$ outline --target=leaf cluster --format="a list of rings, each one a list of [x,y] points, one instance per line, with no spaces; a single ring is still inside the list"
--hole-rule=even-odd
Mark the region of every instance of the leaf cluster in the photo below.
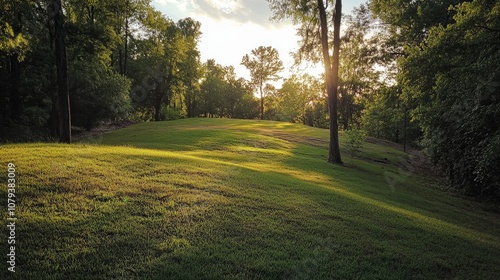
[[[432,158],[447,174],[453,187],[472,195],[499,196],[500,156],[498,143],[500,127],[497,121],[500,117],[500,67],[500,6],[499,1],[481,0],[470,1],[452,7],[454,23],[445,26],[441,25],[431,28],[427,39],[418,46],[408,48],[409,56],[401,62],[400,78],[403,84],[404,93],[417,105],[412,116],[420,122],[425,134],[428,151]]]

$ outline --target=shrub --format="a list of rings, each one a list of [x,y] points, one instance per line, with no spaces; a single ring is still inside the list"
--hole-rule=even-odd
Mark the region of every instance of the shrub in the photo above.
[[[173,108],[168,106],[164,106],[161,110],[161,119],[164,120],[175,120],[183,118],[187,117],[186,116],[186,111],[178,108]]]
[[[364,143],[366,139],[367,134],[366,131],[359,129],[353,129],[345,131],[347,141],[346,146],[347,151],[349,152],[351,156],[355,156],[360,150],[363,146]]]

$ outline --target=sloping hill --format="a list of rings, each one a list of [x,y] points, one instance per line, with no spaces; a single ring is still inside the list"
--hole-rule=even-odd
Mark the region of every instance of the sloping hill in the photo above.
[[[0,145],[1,182],[7,182],[7,163],[16,164],[16,276],[23,279],[500,279],[500,214],[483,210],[484,205],[438,190],[436,181],[425,174],[419,175],[422,163],[418,158],[401,163],[404,154],[393,147],[367,143],[358,158],[343,157],[347,166],[336,166],[326,163],[328,131],[287,123],[216,119],[191,119],[169,122],[138,124],[73,145],[46,144]],[[0,279],[11,276],[4,261]],[[4,255],[7,250],[7,231],[3,231]],[[3,187],[0,196],[6,201],[8,190]],[[7,221],[6,203],[2,216]]]

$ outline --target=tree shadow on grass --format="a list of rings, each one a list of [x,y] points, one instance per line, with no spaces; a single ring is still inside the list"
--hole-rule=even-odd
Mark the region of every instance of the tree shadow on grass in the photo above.
[[[279,163],[263,162],[256,164],[233,162],[199,156],[146,151],[120,150],[98,154],[100,158],[116,158],[120,164],[116,171],[125,177],[114,178],[122,181],[128,176],[127,187],[114,190],[105,189],[107,199],[100,200],[88,193],[81,194],[64,187],[64,181],[59,181],[60,187],[33,192],[33,200],[38,194],[51,190],[60,195],[57,201],[51,201],[57,209],[73,196],[85,196],[93,211],[53,215],[26,210],[19,231],[19,274],[24,279],[230,279],[330,279],[334,278],[429,279],[457,278],[478,279],[492,278],[500,273],[498,238],[475,230],[466,229],[459,223],[446,221],[440,217],[399,205],[398,201],[369,190],[380,182],[372,182],[360,172],[325,165],[305,163],[311,150],[296,150]],[[182,166],[183,161],[189,162],[194,170],[178,178],[168,179],[170,169],[176,172],[188,171],[188,166]],[[124,162],[131,157],[142,163],[139,169],[131,171]],[[131,179],[142,172],[147,175],[141,181]],[[359,181],[353,182],[353,176],[361,177]],[[369,184],[364,188],[358,187],[360,183]]]

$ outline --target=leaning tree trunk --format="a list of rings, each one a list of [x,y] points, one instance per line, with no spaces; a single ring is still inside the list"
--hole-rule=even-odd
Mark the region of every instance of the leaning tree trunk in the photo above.
[[[341,0],[336,0],[335,4],[334,23],[334,44],[333,63],[330,59],[328,41],[328,26],[325,7],[322,0],[318,0],[318,5],[320,16],[322,49],[326,80],[326,84],[328,97],[328,105],[330,118],[329,122],[330,136],[329,153],[328,162],[333,163],[343,164],[340,153],[338,131],[338,118],[337,114],[338,108],[338,65],[340,41],[341,5]]]
[[[63,28],[64,22],[61,0],[53,0],[54,10],[55,34],[55,49],[57,72],[58,109],[59,113],[59,124],[60,142],[71,143],[71,124],[70,103],[68,87],[68,76],[67,63],[66,48],[64,40],[64,32]]]

